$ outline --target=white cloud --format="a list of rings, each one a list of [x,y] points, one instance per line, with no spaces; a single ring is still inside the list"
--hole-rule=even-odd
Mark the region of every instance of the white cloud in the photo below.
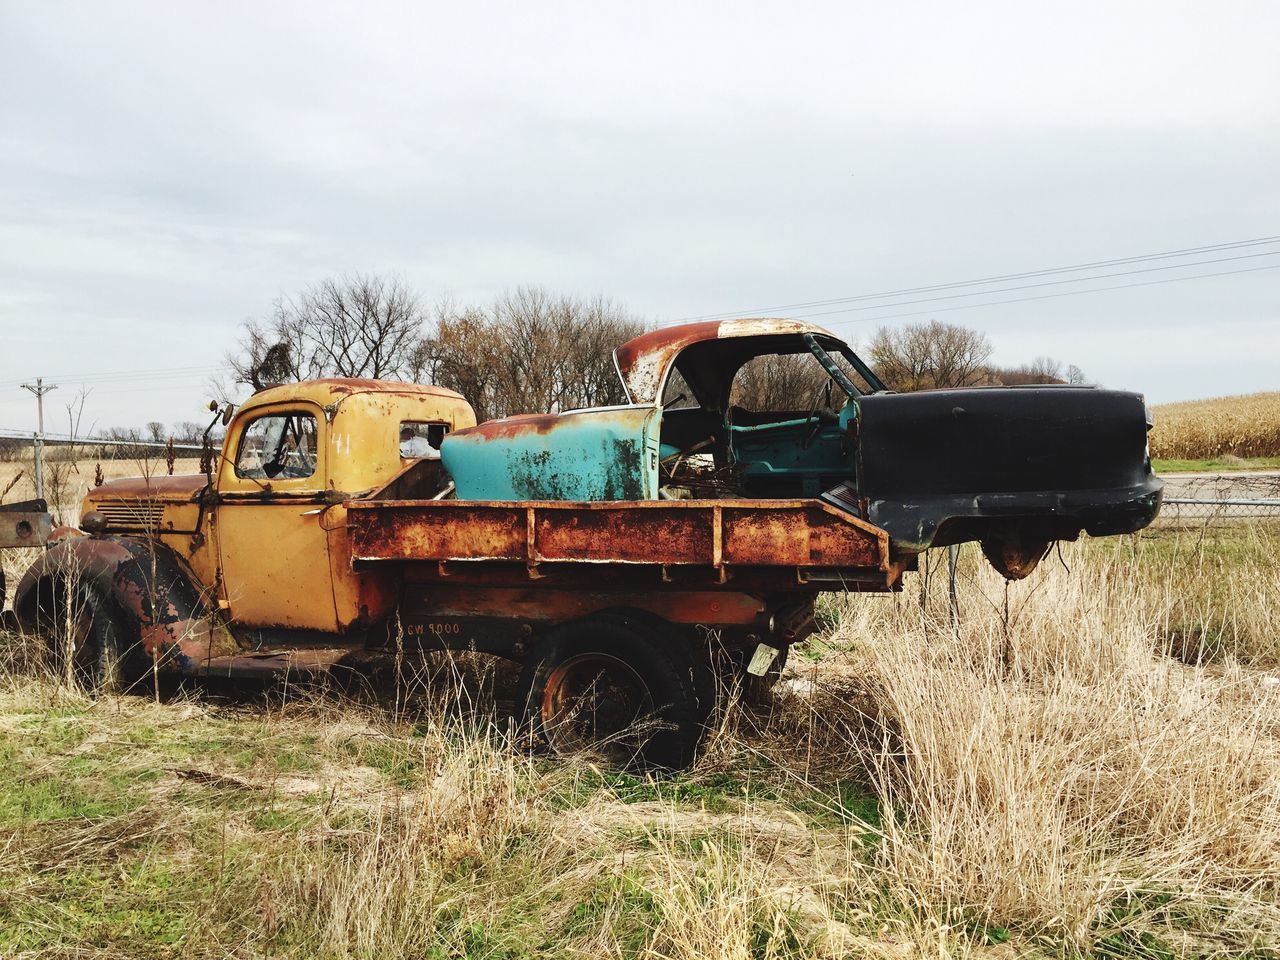
[[[354,270],[400,272],[427,297],[486,298],[519,282],[614,296],[654,319],[834,297],[1280,233],[1280,71],[1273,49],[1280,12],[1272,3],[1053,5],[1008,2],[946,7],[935,4],[688,5],[476,4],[435,9],[417,4],[9,5],[0,17],[0,383],[50,370],[77,372],[214,363],[231,344],[244,317],[265,314],[274,298],[330,274]],[[1050,352],[1109,382],[1144,388],[1157,400],[1273,385],[1280,271],[939,315],[984,328],[1010,363]],[[154,419],[150,393],[96,397],[103,423]],[[825,319],[843,333],[866,333],[865,313]],[[164,403],[198,407],[203,384],[191,383]],[[27,426],[11,406],[0,406],[0,426]]]

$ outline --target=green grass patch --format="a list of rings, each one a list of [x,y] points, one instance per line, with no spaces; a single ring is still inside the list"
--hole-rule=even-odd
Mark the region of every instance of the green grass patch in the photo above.
[[[421,756],[418,751],[397,740],[366,737],[355,737],[342,743],[342,752],[357,764],[378,770],[386,779],[403,789],[410,789],[415,786],[422,774]]]
[[[556,809],[568,809],[581,806],[598,794],[607,794],[626,804],[657,802],[672,802],[682,806],[703,809],[711,813],[728,813],[738,810],[744,802],[776,799],[776,792],[766,782],[753,783],[751,778],[736,774],[720,773],[704,774],[688,773],[665,777],[644,776],[592,767],[578,772],[573,776],[558,780],[551,789],[549,800]]]
[[[858,826],[864,824],[873,829],[878,829],[882,821],[882,812],[878,799],[869,789],[866,784],[855,780],[841,780],[823,790],[805,789],[787,797],[788,804],[798,811],[803,813],[815,827],[824,828]],[[868,840],[874,840],[875,834],[867,833]]]
[[[607,924],[626,956],[638,956],[643,950],[650,932],[661,919],[661,906],[644,878],[633,871],[602,876],[594,885],[586,897],[574,905],[565,924],[565,933],[572,938],[586,938]]]
[[[255,830],[267,832],[294,831],[300,828],[304,823],[314,821],[314,817],[307,817],[293,810],[273,807],[262,811],[253,816],[250,821]]]
[[[1167,474],[1189,472],[1222,472],[1280,470],[1280,457],[1258,457],[1254,458],[1224,457],[1205,459],[1154,459],[1151,464],[1157,474]]]
[[[27,825],[75,819],[94,819],[121,815],[139,806],[143,798],[131,796],[113,783],[86,778],[69,779],[52,775],[46,775],[27,780],[10,781],[0,788],[0,829],[12,829]]]

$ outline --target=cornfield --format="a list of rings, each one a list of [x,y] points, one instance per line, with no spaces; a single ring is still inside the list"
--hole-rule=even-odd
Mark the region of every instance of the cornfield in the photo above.
[[[1154,427],[1150,435],[1151,456],[1158,459],[1205,459],[1224,456],[1247,458],[1280,456],[1280,391],[1159,405],[1154,408]]]

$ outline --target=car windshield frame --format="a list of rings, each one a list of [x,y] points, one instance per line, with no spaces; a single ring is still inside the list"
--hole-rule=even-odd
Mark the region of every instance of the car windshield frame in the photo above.
[[[872,389],[872,392],[887,392],[887,387],[856,354],[847,344],[834,337],[826,337],[807,332],[801,336],[809,349],[831,377],[851,399],[864,395],[852,382],[831,357],[827,347],[832,348],[845,359]]]

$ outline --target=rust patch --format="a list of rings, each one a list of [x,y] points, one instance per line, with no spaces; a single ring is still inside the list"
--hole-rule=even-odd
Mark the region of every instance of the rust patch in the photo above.
[[[1008,580],[1013,581],[1024,579],[1032,573],[1047,553],[1052,542],[1044,539],[1024,539],[1016,532],[1000,538],[992,538],[981,541],[981,548],[984,555],[995,569]]]
[[[805,567],[848,567],[886,569],[885,556],[880,542],[847,520],[816,505],[771,515],[766,512],[731,507],[725,508],[725,531],[724,558],[727,563],[749,564],[762,557],[769,557],[767,562]]]
[[[143,477],[129,477],[110,480],[89,492],[88,500],[94,501],[110,497],[122,500],[139,499],[159,499],[189,501],[207,484],[206,478],[201,474]]]
[[[521,620],[559,622],[610,609],[629,608],[653,613],[672,623],[718,625],[745,625],[756,621],[767,607],[761,597],[737,591],[714,590],[644,591],[608,590],[554,590],[537,587],[511,588],[477,586],[460,588],[450,586],[416,590],[406,605],[406,617],[413,619],[486,616],[500,610]]]
[[[553,502],[449,501],[352,502],[347,510],[352,559],[445,561],[472,560],[622,564],[776,567],[854,567],[888,572],[888,536],[879,528],[813,501],[688,500],[682,501]]]
[[[538,556],[543,559],[598,562],[651,563],[685,564],[706,563],[712,556],[714,541],[712,508],[666,511],[621,510],[611,511],[540,511],[535,522],[535,540]]]
[[[780,318],[748,318],[740,319],[704,321],[670,326],[644,333],[615,349],[614,360],[633,404],[649,404],[657,401],[670,367],[680,353],[693,344],[709,340],[780,334],[812,333],[831,336],[824,328],[799,321]]]
[[[511,439],[531,433],[544,434],[549,433],[563,419],[557,414],[522,414],[485,422],[471,427],[460,429],[452,432],[451,436],[467,436],[480,437],[487,440],[498,439]]]
[[[114,602],[139,631],[145,651],[168,669],[190,670],[206,658],[237,649],[233,638],[213,613],[176,556],[162,544],[107,537],[78,537],[59,542],[28,570],[19,585],[14,607],[27,624],[37,626],[31,604],[36,602],[38,584],[49,578],[65,578],[91,582]]]
[[[614,355],[618,371],[633,403],[651,403],[656,401],[667,369],[678,354],[693,343],[716,338],[722,321],[705,321],[657,329],[641,335],[616,348]]]

